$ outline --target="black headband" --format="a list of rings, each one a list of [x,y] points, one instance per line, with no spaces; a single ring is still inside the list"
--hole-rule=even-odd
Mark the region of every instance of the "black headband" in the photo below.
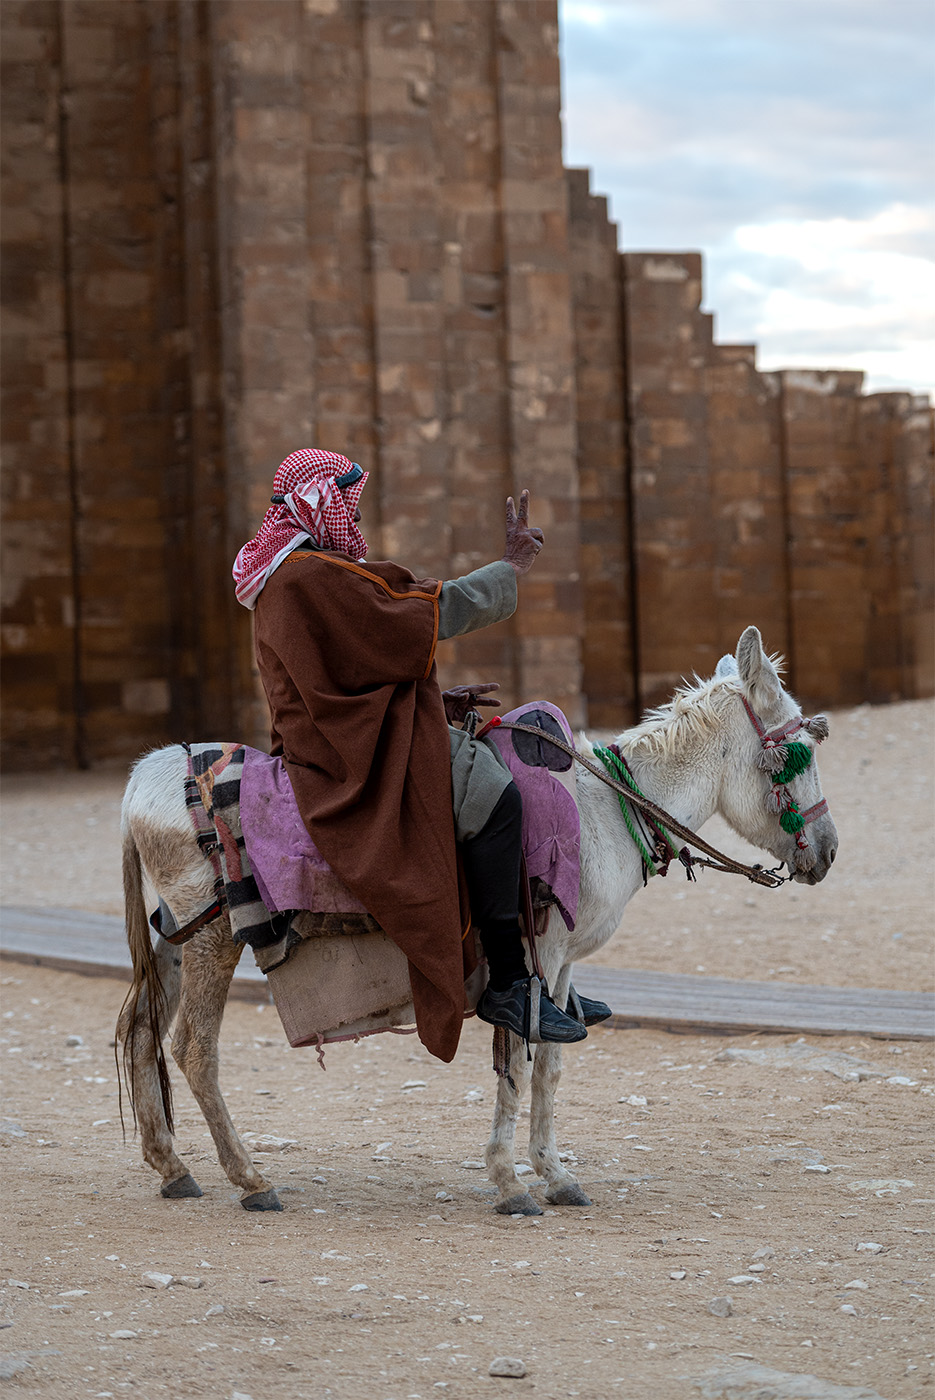
[[[355,484],[360,481],[364,474],[362,467],[357,464],[352,464],[351,469],[342,475],[334,478],[335,484],[341,489],[345,489]]]
[[[334,484],[340,489],[345,489],[359,482],[364,474],[362,467],[358,464],[352,464],[351,469],[345,473],[334,478]],[[286,501],[284,496],[276,494],[270,497],[271,504],[282,504]]]

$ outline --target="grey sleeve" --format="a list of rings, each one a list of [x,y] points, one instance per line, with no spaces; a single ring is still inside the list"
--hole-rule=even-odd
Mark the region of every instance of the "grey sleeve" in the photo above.
[[[493,624],[511,616],[515,610],[517,602],[516,574],[511,565],[501,560],[487,565],[463,577],[443,583],[439,599],[439,641],[468,633]]]

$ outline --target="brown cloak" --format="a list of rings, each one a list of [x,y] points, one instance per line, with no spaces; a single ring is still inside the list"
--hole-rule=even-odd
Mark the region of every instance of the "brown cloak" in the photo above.
[[[324,858],[407,956],[420,1038],[433,1054],[448,1062],[456,1051],[463,1019],[465,973],[451,789],[449,732],[434,666],[441,582],[415,579],[409,571],[391,562],[359,564],[342,555],[297,550],[271,575],[259,598],[255,615],[256,658],[271,709],[272,752],[283,754],[304,823]]]

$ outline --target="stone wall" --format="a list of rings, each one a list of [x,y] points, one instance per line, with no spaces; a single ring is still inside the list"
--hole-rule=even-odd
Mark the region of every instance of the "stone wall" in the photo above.
[[[625,255],[626,340],[631,420],[630,463],[637,621],[640,665],[640,702],[653,704],[666,696],[691,665],[709,675],[718,659],[717,610],[713,599],[716,553],[705,375],[711,348],[711,318],[700,313],[702,264],[700,255],[634,254]]]
[[[759,626],[769,647],[784,654],[792,687],[808,706],[878,702],[932,692],[932,411],[926,399],[908,394],[861,395],[861,373],[826,371],[757,372],[753,346],[723,346],[713,342],[711,317],[703,312],[699,254],[623,253],[627,367],[632,428],[630,455],[640,702],[657,704],[691,668],[705,675],[751,621]]]
[[[61,761],[96,762],[166,734],[182,705],[171,684],[180,600],[167,565],[176,543],[189,414],[185,359],[176,85],[172,79],[175,36],[165,31],[166,7],[79,3],[4,5],[4,128],[11,150],[6,199],[13,218],[4,222],[4,271],[11,298],[5,303],[4,366],[9,377],[28,377],[29,389],[4,408],[6,517],[9,542],[21,563],[10,581],[4,614],[11,659],[4,672],[7,720],[13,743]]]
[[[810,702],[830,704],[932,692],[931,411],[909,394],[861,396],[858,375],[759,374],[752,346],[717,346],[702,302],[698,253],[617,253],[617,231],[584,172],[562,169],[555,0],[3,0],[3,762],[9,768],[125,762],[146,745],[201,735],[263,742],[267,719],[252,667],[249,616],[233,602],[230,563],[263,514],[275,465],[300,444],[342,450],[372,473],[363,504],[373,557],[389,553],[425,575],[458,575],[499,553],[504,497],[528,485],[549,545],[521,589],[521,610],[511,622],[439,648],[442,680],[500,679],[506,703],[541,694],[566,708],[573,722],[618,727],[693,670],[709,671],[750,620],[790,659],[792,679]]]
[[[588,720],[594,726],[618,728],[622,717],[633,713],[636,703],[635,632],[629,471],[627,461],[626,391],[623,340],[622,265],[617,249],[617,230],[607,217],[606,200],[592,195],[587,170],[568,171],[573,308],[576,357],[577,418],[583,642],[582,649],[583,686],[588,702]]]
[[[932,547],[931,411],[924,401],[907,394],[860,395],[860,374],[787,371],[780,376],[788,502],[793,664],[800,690],[815,701],[830,692],[836,703],[881,702],[908,695],[931,693],[931,679],[917,686],[932,644]],[[914,545],[921,535],[928,541],[925,556]]]
[[[11,761],[18,753],[44,755],[48,764],[69,764],[77,760],[76,719],[79,706],[73,652],[75,629],[75,574],[71,511],[74,492],[70,408],[73,390],[64,298],[65,278],[62,232],[64,219],[58,85],[60,40],[54,6],[25,3],[3,7],[0,64],[3,146],[3,464],[2,495],[4,535],[2,561],[4,731]]]

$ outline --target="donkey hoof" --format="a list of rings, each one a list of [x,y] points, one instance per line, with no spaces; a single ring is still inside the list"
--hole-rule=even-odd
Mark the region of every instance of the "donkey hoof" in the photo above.
[[[520,1214],[528,1216],[536,1216],[544,1214],[542,1209],[527,1191],[496,1203],[495,1209],[497,1213],[508,1215]]]
[[[190,1173],[186,1173],[185,1175],[172,1181],[163,1183],[161,1190],[162,1197],[168,1199],[191,1198],[201,1197],[203,1193],[201,1189]]]
[[[282,1211],[283,1207],[274,1188],[270,1188],[264,1191],[254,1193],[241,1198],[241,1206],[248,1211]]]
[[[564,1206],[587,1207],[591,1206],[592,1202],[577,1182],[568,1182],[546,1193],[546,1198],[551,1204]]]

